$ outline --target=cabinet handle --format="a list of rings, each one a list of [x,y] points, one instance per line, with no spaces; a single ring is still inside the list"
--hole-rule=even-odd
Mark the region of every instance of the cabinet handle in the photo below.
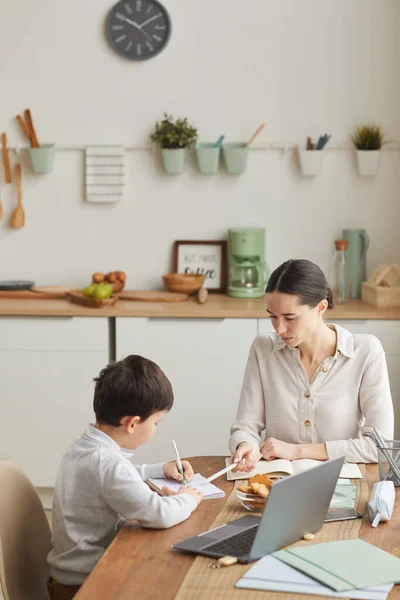
[[[188,322],[211,321],[215,322],[216,321],[225,321],[225,318],[211,317],[203,318],[205,317],[184,317],[180,318],[172,317],[148,317],[148,321],[167,322],[179,322],[183,321]]]

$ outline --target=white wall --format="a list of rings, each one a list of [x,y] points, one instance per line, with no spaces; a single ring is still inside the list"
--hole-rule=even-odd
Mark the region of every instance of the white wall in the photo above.
[[[400,4],[392,0],[163,0],[172,17],[173,31],[168,47],[156,58],[137,64],[118,57],[104,40],[103,22],[113,0],[0,0],[0,79],[1,83],[0,130],[8,132],[10,144],[23,140],[13,117],[28,106],[32,109],[40,140],[66,144],[113,143],[130,145],[146,143],[155,121],[166,111],[176,116],[187,116],[197,125],[202,139],[216,139],[221,132],[231,140],[247,139],[262,120],[268,123],[259,142],[283,140],[301,142],[309,135],[332,132],[332,142],[346,140],[354,127],[364,121],[380,122],[389,138],[399,139],[400,71]],[[124,200],[114,205],[92,205],[84,202],[83,152],[57,152],[55,172],[43,176],[31,174],[25,151],[22,157],[26,227],[18,232],[8,228],[8,221],[15,202],[15,186],[0,187],[6,217],[0,224],[1,278],[30,277],[41,283],[85,284],[94,270],[126,269],[130,288],[158,287],[163,273],[169,270],[172,243],[176,239],[217,239],[225,237],[228,226],[261,225],[267,228],[267,259],[273,268],[289,257],[308,257],[327,269],[334,244],[343,227],[365,227],[372,238],[368,259],[369,272],[376,264],[400,261],[400,204],[398,196],[399,151],[385,152],[377,178],[359,178],[350,151],[327,151],[321,176],[314,179],[300,177],[293,152],[259,151],[251,153],[248,171],[240,177],[199,175],[193,162],[182,177],[167,176],[147,152],[128,153],[128,184]]]

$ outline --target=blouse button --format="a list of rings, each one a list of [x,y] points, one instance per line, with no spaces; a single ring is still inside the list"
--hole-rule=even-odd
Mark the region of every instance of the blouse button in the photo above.
[[[311,421],[309,420],[305,420],[304,424],[306,427],[310,427],[311,425]]]
[[[304,395],[306,398],[310,398],[311,394],[309,391],[306,391],[304,394]]]
[[[325,373],[328,371],[328,367],[324,365],[321,370],[324,374]]]

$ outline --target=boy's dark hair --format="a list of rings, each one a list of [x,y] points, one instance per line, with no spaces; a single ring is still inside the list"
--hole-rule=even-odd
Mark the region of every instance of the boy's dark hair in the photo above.
[[[302,304],[314,307],[322,300],[327,300],[329,309],[334,308],[333,296],[323,272],[318,266],[309,260],[301,259],[291,259],[280,265],[271,275],[266,288],[265,292],[268,293],[275,291],[282,293],[295,295],[300,297]]]
[[[121,419],[125,416],[139,416],[143,421],[157,411],[170,410],[173,404],[173,390],[170,382],[160,367],[150,360],[137,355],[129,355],[125,359],[110,364],[101,371],[98,377],[93,379],[96,383],[95,388],[93,406],[96,417],[96,421],[100,424],[119,426]]]

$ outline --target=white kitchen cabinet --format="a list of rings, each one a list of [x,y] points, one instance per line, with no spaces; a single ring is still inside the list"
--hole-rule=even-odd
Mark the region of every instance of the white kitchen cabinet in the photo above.
[[[257,333],[257,319],[179,319],[116,318],[116,354],[118,360],[130,354],[139,354],[156,362],[170,379],[174,390],[174,405],[170,413],[165,415],[152,440],[135,452],[134,462],[156,462],[174,460],[174,455],[171,440],[175,439],[181,456],[227,454],[230,427],[235,418],[245,366],[251,344]]]
[[[12,460],[23,469],[36,487],[54,487],[56,474],[61,457],[72,441],[84,431],[88,422],[93,422],[93,411],[92,406],[94,385],[93,379],[108,362],[108,322],[106,318],[30,317],[0,317],[0,387],[1,409],[0,432],[0,458]]]
[[[386,354],[391,391],[395,416],[395,439],[400,439],[400,321],[394,320],[341,320],[333,319],[328,322],[334,322],[348,330],[354,334],[359,333],[367,333],[375,335],[381,342]],[[259,333],[274,331],[273,326],[270,319],[260,319],[258,326]]]

